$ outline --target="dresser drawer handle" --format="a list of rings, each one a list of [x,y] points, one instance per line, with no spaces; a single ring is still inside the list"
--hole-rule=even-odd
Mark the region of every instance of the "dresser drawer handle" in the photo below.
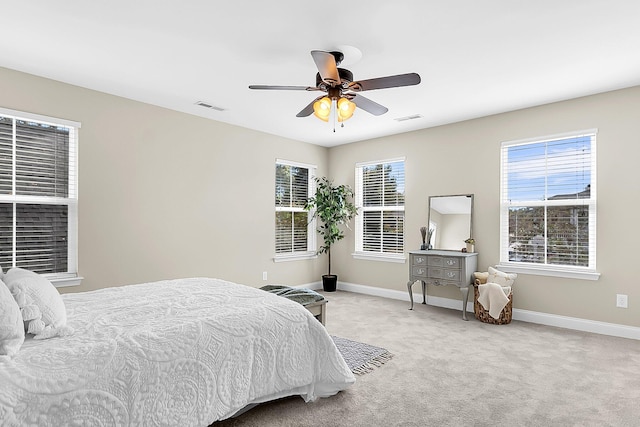
[[[456,275],[456,273],[454,272],[447,272],[447,276],[450,278],[454,278]]]

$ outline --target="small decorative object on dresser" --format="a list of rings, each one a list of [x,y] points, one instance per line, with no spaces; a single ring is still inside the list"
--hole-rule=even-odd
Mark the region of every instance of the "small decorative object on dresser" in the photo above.
[[[420,230],[422,238],[422,244],[420,248],[422,250],[427,250],[426,238],[427,234],[427,227],[424,226],[420,228]]]
[[[466,251],[469,253],[475,252],[474,251],[475,240],[473,238],[469,238],[465,240],[466,246]]]

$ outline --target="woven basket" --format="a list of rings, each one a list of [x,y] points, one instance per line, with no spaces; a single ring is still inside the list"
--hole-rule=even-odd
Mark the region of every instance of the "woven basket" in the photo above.
[[[512,291],[508,297],[509,301],[503,309],[498,319],[494,319],[484,307],[478,302],[479,294],[478,285],[482,284],[480,280],[475,279],[474,285],[474,309],[475,317],[482,322],[492,324],[509,324],[512,319],[513,293]]]

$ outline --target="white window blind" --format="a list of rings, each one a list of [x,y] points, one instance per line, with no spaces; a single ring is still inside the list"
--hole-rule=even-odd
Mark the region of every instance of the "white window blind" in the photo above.
[[[77,274],[77,169],[76,165],[77,151],[77,124],[65,121],[58,123],[53,119],[0,109],[0,264],[5,270],[16,266],[54,277],[66,277]]]
[[[315,172],[315,166],[277,160],[276,165],[275,190],[275,219],[276,223],[275,242],[276,257],[297,254],[307,254],[315,250],[315,237],[313,224],[309,224],[309,214],[304,207],[313,190],[313,182],[312,177]]]
[[[404,159],[394,159],[378,162],[357,164],[355,172],[356,182],[355,188],[356,198],[356,205],[360,213],[356,218],[356,253],[375,254],[404,254],[404,198],[405,178]]]
[[[568,270],[596,270],[596,130],[523,141],[506,142],[502,144],[501,173],[501,264],[556,268]]]

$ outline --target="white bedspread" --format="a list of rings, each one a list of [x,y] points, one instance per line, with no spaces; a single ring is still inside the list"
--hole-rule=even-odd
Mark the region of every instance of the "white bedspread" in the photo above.
[[[138,425],[203,426],[228,417],[249,404],[291,395],[301,395],[307,401],[332,395],[356,381],[323,326],[301,305],[261,290],[216,279],[191,278],[104,289],[91,292],[63,295],[69,324],[75,331],[73,335],[44,340],[27,339],[18,354],[12,359],[0,355],[0,425],[65,426],[69,425],[120,426]]]

